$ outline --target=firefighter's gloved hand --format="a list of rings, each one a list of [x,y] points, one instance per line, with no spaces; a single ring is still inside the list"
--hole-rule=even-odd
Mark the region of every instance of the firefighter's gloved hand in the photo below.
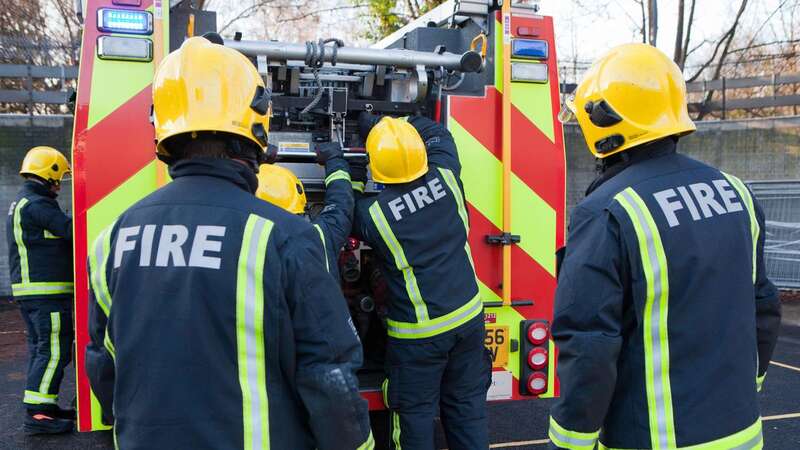
[[[318,144],[315,149],[315,152],[317,156],[317,162],[322,165],[325,165],[329,160],[340,158],[344,158],[343,150],[340,143],[336,142],[327,142],[329,143]]]
[[[367,183],[367,158],[360,158],[349,161],[351,180],[355,182]]]
[[[358,120],[359,132],[361,138],[365,141],[373,127],[383,118],[383,116],[371,114],[371,113],[365,111],[360,113]]]
[[[266,150],[258,155],[258,165],[265,164],[273,164],[276,162],[278,155],[278,147],[272,144],[268,144]]]

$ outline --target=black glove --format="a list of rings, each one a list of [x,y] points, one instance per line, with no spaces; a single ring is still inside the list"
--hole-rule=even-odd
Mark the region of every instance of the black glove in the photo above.
[[[367,183],[367,162],[368,162],[366,158],[360,158],[349,161],[351,180],[354,182],[358,182]]]
[[[361,112],[358,118],[358,124],[360,137],[365,141],[373,127],[383,118],[383,116],[371,114],[371,113],[365,111]]]
[[[333,159],[339,158],[343,159],[344,155],[343,150],[340,143],[336,142],[326,142],[328,143],[318,144],[315,149],[315,152],[317,156],[317,162],[322,165],[324,165],[329,161]]]
[[[268,145],[264,152],[260,152],[258,155],[258,165],[265,164],[273,164],[276,162],[278,154],[278,147],[272,144],[268,144]]]

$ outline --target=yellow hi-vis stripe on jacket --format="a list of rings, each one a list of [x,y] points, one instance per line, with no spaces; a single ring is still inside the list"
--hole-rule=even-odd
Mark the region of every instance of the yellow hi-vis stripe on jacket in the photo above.
[[[727,178],[730,183],[736,190],[743,201],[749,214],[753,247],[752,264],[752,270],[753,284],[756,280],[757,258],[757,248],[760,231],[760,227],[756,217],[754,203],[749,191],[741,180],[736,177],[723,172],[723,175]]]
[[[568,450],[594,450],[599,436],[599,430],[595,432],[590,433],[571,431],[566,429],[556,422],[554,418],[550,417],[550,423],[548,435],[552,442],[560,448]]]
[[[243,408],[244,450],[266,450],[270,449],[268,403],[266,383],[266,368],[264,330],[265,298],[264,300],[263,278],[268,242],[274,223],[262,217],[250,214],[246,225],[238,262],[236,297],[236,327],[239,381],[242,394]]]
[[[645,356],[646,388],[651,439],[651,445],[654,450],[676,449],[676,440],[669,372],[670,357],[667,327],[668,318],[669,283],[666,256],[657,225],[643,200],[631,187],[614,196],[629,216],[637,236],[641,260],[647,285],[645,309],[643,315],[643,334]]]
[[[14,211],[13,226],[13,233],[19,256],[21,282],[12,284],[12,295],[15,297],[57,295],[70,294],[74,292],[74,282],[31,282],[28,257],[28,251],[23,238],[22,217],[22,210],[30,202],[25,198],[21,198],[17,204]]]
[[[403,275],[405,281],[407,293],[414,307],[417,322],[423,322],[429,319],[427,308],[421,296],[416,277],[412,268],[408,262],[402,247],[393,233],[385,216],[382,211],[378,202],[376,202],[369,207],[370,214],[379,232],[394,258],[396,267]]]
[[[759,450],[763,448],[762,424],[760,417],[754,424],[743,430],[732,435],[709,442],[685,447],[673,447],[674,450]],[[628,450],[608,447],[601,443],[599,443],[599,450]]]

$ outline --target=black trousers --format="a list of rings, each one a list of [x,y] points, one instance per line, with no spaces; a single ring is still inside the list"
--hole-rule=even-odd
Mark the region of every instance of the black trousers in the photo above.
[[[27,326],[27,340],[29,355],[26,387],[23,402],[28,410],[45,410],[57,404],[59,390],[65,368],[72,359],[73,344],[74,340],[72,298],[18,299],[22,316]]]
[[[480,320],[440,336],[418,340],[390,339],[387,348],[388,379],[384,384],[384,398],[390,410],[392,437],[392,448],[406,450],[434,450],[434,422],[438,409],[445,432],[448,448],[452,450],[481,450],[489,448],[486,409],[486,394],[491,381],[491,358],[484,345],[485,329],[481,315]]]

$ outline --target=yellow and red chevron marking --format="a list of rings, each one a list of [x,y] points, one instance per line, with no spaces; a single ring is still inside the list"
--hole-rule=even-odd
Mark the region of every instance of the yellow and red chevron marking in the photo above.
[[[169,0],[143,0],[141,7],[131,9],[149,10],[154,16],[154,33],[148,37],[153,41],[154,61],[149,63],[102,60],[96,56],[96,39],[103,34],[97,30],[97,10],[103,7],[126,8],[112,4],[112,0],[88,0],[84,7],[84,25],[74,127],[72,156],[73,166],[73,203],[74,221],[76,368],[79,431],[102,430],[100,407],[90,388],[84,369],[85,349],[89,340],[87,327],[88,277],[86,272],[87,250],[100,231],[115,220],[120,213],[158,186],[163,169],[155,159],[154,130],[148,119],[151,102],[151,84],[156,64],[168,50],[168,34]]]
[[[512,300],[533,300],[534,305],[491,308],[497,315],[497,323],[509,324],[513,339],[520,339],[518,325],[524,319],[552,320],[555,286],[555,253],[564,243],[566,167],[562,129],[557,119],[559,104],[558,78],[552,17],[512,16],[512,35],[521,27],[536,31],[536,39],[548,40],[549,46],[549,82],[544,84],[512,83],[512,131],[511,232],[521,236],[521,243],[512,247]],[[502,71],[510,66],[502,61],[502,25],[495,22],[495,86],[486,87],[485,97],[449,97],[448,126],[457,143],[463,168],[461,175],[470,209],[470,241],[484,301],[499,301],[502,278],[502,249],[485,244],[485,236],[501,234],[502,227]],[[547,396],[558,395],[554,364],[557,355],[552,351]],[[514,398],[518,398],[519,357],[511,356],[507,369],[515,376]]]

